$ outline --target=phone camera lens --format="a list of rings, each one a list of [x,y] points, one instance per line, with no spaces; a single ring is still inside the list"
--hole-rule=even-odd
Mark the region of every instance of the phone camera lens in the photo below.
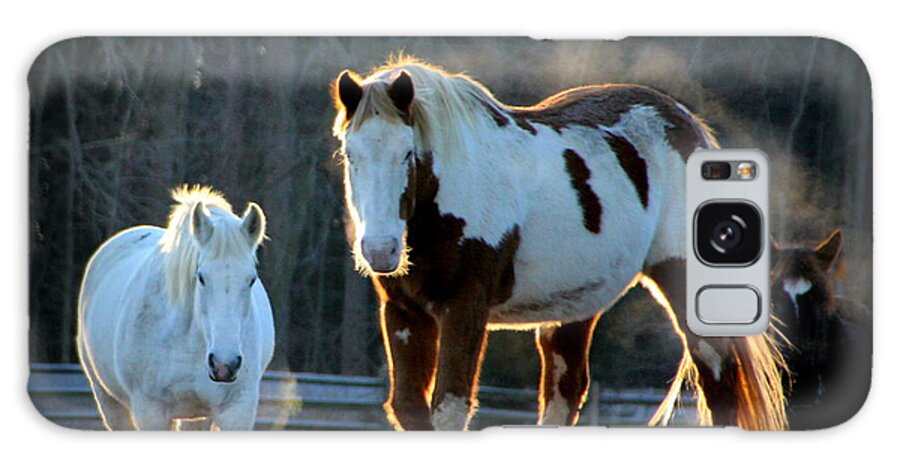
[[[727,219],[717,223],[710,234],[713,242],[714,248],[721,253],[724,253],[739,246],[742,239],[742,226],[736,221],[731,219]]]
[[[708,265],[734,265],[743,266],[753,264],[761,253],[763,238],[763,230],[762,219],[758,209],[750,203],[744,202],[715,201],[699,206],[695,217],[694,240],[696,254]]]

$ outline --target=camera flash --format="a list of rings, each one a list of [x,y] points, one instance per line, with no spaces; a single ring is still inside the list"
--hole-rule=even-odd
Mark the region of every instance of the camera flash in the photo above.
[[[744,180],[753,180],[756,176],[756,164],[752,162],[740,162],[737,166],[737,172],[739,179]]]

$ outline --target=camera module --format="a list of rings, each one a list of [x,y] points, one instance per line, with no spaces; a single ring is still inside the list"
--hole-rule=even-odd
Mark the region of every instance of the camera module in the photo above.
[[[756,206],[748,202],[724,201],[707,202],[699,207],[695,216],[694,239],[695,251],[700,260],[709,265],[747,266],[755,262],[761,254],[763,236],[761,214]]]

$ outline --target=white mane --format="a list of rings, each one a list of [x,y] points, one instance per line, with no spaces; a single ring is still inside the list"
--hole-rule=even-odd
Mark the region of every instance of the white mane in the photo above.
[[[367,89],[357,110],[349,123],[340,114],[335,124],[335,135],[342,140],[346,131],[357,127],[374,114],[390,117],[395,111],[386,95],[387,86],[403,72],[408,73],[413,80],[415,95],[410,111],[420,150],[450,157],[465,150],[465,144],[472,141],[473,135],[477,140],[481,127],[490,127],[491,113],[504,113],[509,109],[496,99],[486,87],[464,74],[451,74],[435,66],[423,63],[407,56],[402,56],[375,70],[360,84]]]
[[[167,297],[171,304],[182,307],[189,305],[193,297],[194,279],[199,264],[200,248],[191,233],[191,214],[195,205],[204,209],[214,226],[214,231],[210,239],[203,247],[204,254],[211,258],[223,256],[243,256],[255,263],[256,259],[255,248],[241,229],[242,220],[233,214],[231,206],[219,192],[214,191],[211,187],[189,186],[185,185],[172,191],[172,197],[177,203],[173,206],[165,233],[159,243],[163,258],[163,270]]]

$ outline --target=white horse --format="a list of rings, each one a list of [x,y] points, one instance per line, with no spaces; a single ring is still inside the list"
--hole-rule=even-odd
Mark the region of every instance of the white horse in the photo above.
[[[208,418],[214,427],[223,430],[250,430],[255,422],[261,377],[273,355],[274,327],[270,302],[256,269],[256,250],[265,234],[265,215],[259,206],[250,202],[242,218],[235,216],[225,198],[208,188],[179,188],[172,193],[176,201],[166,229],[146,225],[123,230],[103,244],[89,261],[81,287],[77,343],[82,363],[106,427],[111,430],[166,430],[174,428],[178,419]]]

